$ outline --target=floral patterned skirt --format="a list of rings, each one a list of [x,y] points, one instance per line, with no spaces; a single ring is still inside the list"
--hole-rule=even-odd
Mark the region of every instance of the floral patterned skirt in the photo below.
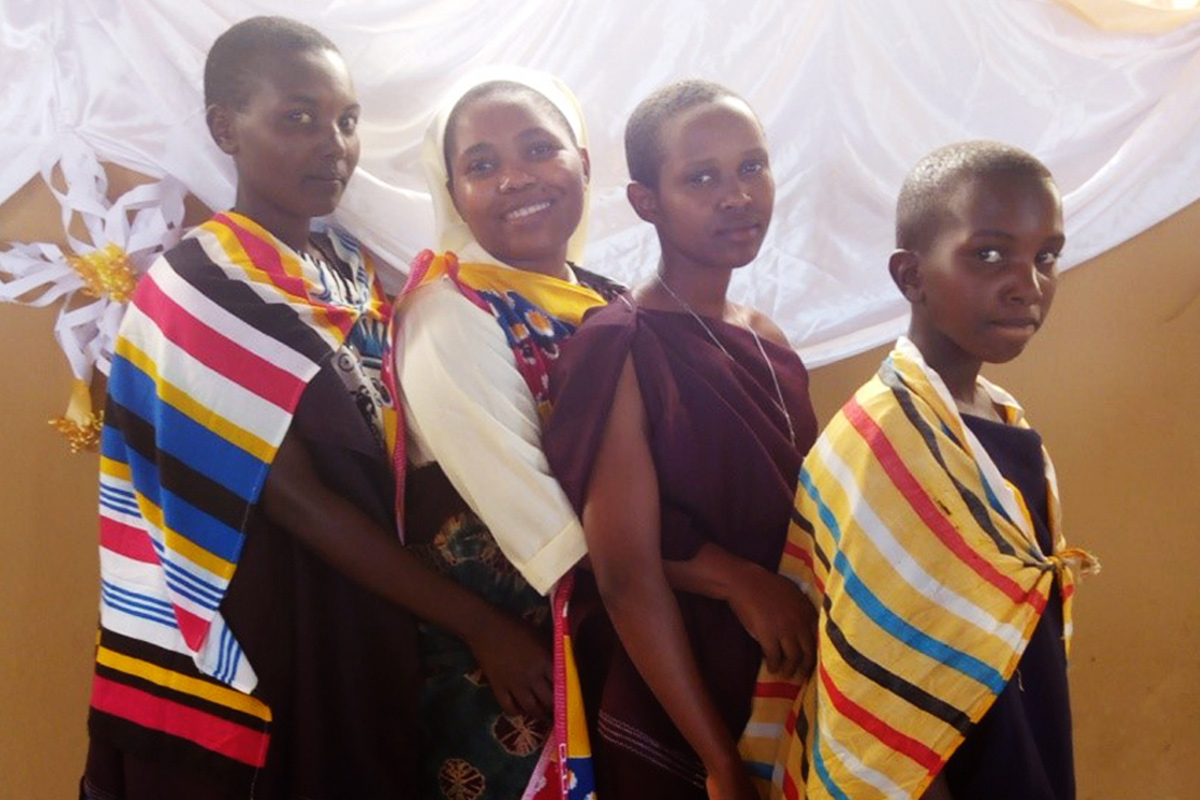
[[[504,714],[474,656],[463,641],[434,625],[421,624],[420,639],[425,675],[419,702],[422,751],[420,783],[423,800],[515,800],[523,794],[550,731],[551,722]],[[548,647],[552,636],[549,601],[530,587],[502,554],[487,527],[469,510],[447,519],[430,542],[411,545],[413,551],[430,564],[500,608],[544,630]]]

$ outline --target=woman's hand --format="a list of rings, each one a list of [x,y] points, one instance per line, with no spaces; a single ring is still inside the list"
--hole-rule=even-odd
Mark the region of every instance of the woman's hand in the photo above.
[[[710,768],[706,780],[706,789],[709,800],[761,800],[750,779],[749,775],[740,759],[735,757],[732,762],[722,767]]]
[[[811,602],[796,585],[784,577],[747,562],[746,569],[739,571],[738,577],[732,584],[729,599],[731,607],[746,630],[762,647],[766,667],[772,673],[789,677],[806,674],[813,668],[815,661],[817,626],[817,613]]]
[[[505,714],[547,719],[552,718],[554,692],[552,655],[547,643],[541,641],[532,628],[508,615],[497,611],[480,620],[466,640],[491,686],[492,690]]]

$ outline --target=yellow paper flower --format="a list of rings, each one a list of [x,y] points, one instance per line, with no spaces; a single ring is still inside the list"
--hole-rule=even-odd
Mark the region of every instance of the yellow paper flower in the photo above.
[[[132,266],[125,252],[115,243],[93,251],[82,256],[66,255],[67,261],[85,283],[83,292],[95,297],[107,297],[115,302],[124,303],[128,301],[136,285],[136,277]]]

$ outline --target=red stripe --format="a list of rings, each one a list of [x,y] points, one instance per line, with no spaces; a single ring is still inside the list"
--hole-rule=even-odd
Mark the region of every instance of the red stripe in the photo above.
[[[851,720],[892,749],[905,755],[931,772],[936,772],[942,765],[942,760],[937,753],[922,743],[897,730],[856,703],[838,690],[823,666],[819,670],[823,685],[833,705],[841,715]]]
[[[141,726],[182,738],[229,758],[256,767],[263,767],[270,735],[167,699],[95,675],[94,679],[91,706],[97,710],[135,723]]]
[[[281,253],[274,245],[247,229],[239,225],[227,216],[221,215],[221,220],[235,235],[254,267],[265,273],[272,283],[285,292],[300,301],[313,306],[314,310],[324,310],[330,323],[334,325],[341,331],[343,338],[348,335],[353,326],[354,321],[347,309],[314,302],[309,298],[306,283],[300,278],[288,275],[284,268]]]
[[[783,792],[787,800],[799,800],[800,794],[798,789],[790,773],[785,772],[784,777]]]
[[[785,720],[784,729],[789,736],[794,734],[796,729],[796,725],[798,721],[798,717],[794,710],[790,710]]]
[[[286,273],[279,250],[275,247],[250,231],[238,224],[229,216],[223,214],[215,216],[214,220],[226,226],[234,235],[245,252],[254,268],[264,273],[276,287],[295,298],[307,301],[307,292],[303,281]]]
[[[814,564],[811,552],[789,541],[785,545],[785,552],[790,555],[806,564],[810,569],[814,569]]]
[[[101,515],[100,520],[100,545],[105,549],[137,561],[158,565],[159,559],[149,535],[143,530],[125,524]]]
[[[757,697],[774,698],[780,698],[792,700],[799,694],[800,685],[786,682],[769,682],[761,681],[756,684],[754,695]]]
[[[303,381],[255,353],[234,342],[199,319],[168,296],[148,273],[140,283],[137,304],[144,312],[159,324],[167,338],[199,361],[223,376],[241,385],[255,394],[289,412],[293,410],[305,385]]]
[[[176,604],[172,605],[179,629],[185,641],[191,649],[198,652],[202,647],[211,625],[211,621],[203,619]]]
[[[1040,613],[1045,607],[1045,598],[1035,593],[1027,592],[1015,581],[1005,575],[967,544],[953,524],[947,519],[911,472],[879,426],[858,403],[853,397],[843,408],[843,413],[866,442],[892,481],[927,527],[964,563],[983,579],[1004,593],[1015,603],[1028,603]]]

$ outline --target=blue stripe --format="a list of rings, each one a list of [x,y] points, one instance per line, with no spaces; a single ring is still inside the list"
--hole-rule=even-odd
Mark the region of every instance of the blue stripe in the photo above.
[[[218,651],[218,661],[216,669],[214,673],[214,677],[223,682],[228,682],[226,677],[229,630],[228,625],[222,625],[220,633],[220,637]]]
[[[106,508],[124,514],[135,516],[140,516],[140,509],[134,504],[116,503],[108,501],[101,496],[99,505],[103,508]]]
[[[163,604],[157,600],[129,592],[104,581],[101,588],[101,596],[103,601],[112,608],[120,610],[143,619],[166,625],[172,628],[177,628],[177,622],[173,610],[169,604]]]
[[[227,683],[233,678],[233,665],[235,664],[234,653],[236,646],[236,642],[231,631],[227,625],[222,625],[219,667],[219,679]]]
[[[744,762],[745,769],[749,772],[751,776],[767,781],[772,779],[774,771],[774,765],[761,762],[749,761]]]
[[[206,580],[201,576],[191,571],[184,565],[174,562],[168,557],[162,564],[167,575],[168,583],[172,588],[176,588],[176,584],[187,587],[190,591],[196,593],[201,597],[208,598],[207,600],[197,600],[207,606],[215,608],[222,598],[228,583],[218,584]]]
[[[136,494],[131,490],[122,489],[103,482],[100,482],[100,494],[107,495],[115,499],[119,499],[123,498],[136,503]]]
[[[190,577],[182,568],[167,561],[161,561],[166,573],[168,588],[173,592],[208,610],[215,610],[220,602],[222,596],[210,593],[191,585],[180,576]]]
[[[177,458],[189,467],[228,489],[248,502],[254,502],[257,498],[267,471],[265,463],[157,397],[157,387],[151,377],[125,359],[118,373],[118,358],[113,358],[113,380],[109,386],[110,395],[127,410],[150,423],[155,430],[156,448]]]
[[[849,796],[835,783],[825,763],[820,743],[820,731],[818,727],[813,734],[812,764],[821,780],[831,796],[840,800],[850,800]]]
[[[816,503],[822,521],[828,528],[839,546],[834,558],[834,567],[843,575],[845,590],[863,612],[880,627],[908,646],[954,669],[987,687],[996,694],[1002,691],[1006,682],[998,671],[981,660],[941,642],[916,628],[890,610],[858,577],[840,547],[841,533],[837,519],[825,503],[807,471],[802,470],[800,480],[811,499]]]
[[[125,463],[126,444],[122,432],[112,424],[106,422],[101,433],[100,452],[104,457],[121,463]],[[114,362],[120,357],[114,356]]]
[[[159,483],[157,465],[131,450],[129,454],[134,483],[147,499],[161,509],[166,526],[182,535],[202,549],[231,562],[236,562],[245,540],[241,532],[227,525],[173,493],[162,488]]]

